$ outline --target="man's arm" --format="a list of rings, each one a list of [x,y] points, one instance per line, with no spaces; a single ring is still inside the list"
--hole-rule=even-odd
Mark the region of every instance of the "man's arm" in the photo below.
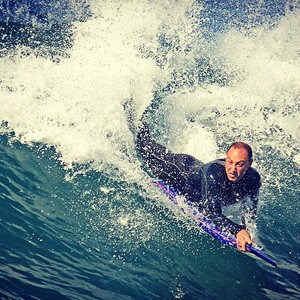
[[[240,225],[235,223],[228,218],[222,214],[221,200],[224,195],[223,193],[225,192],[222,188],[222,182],[219,177],[219,179],[209,175],[204,184],[202,184],[202,194],[201,198],[204,199],[203,211],[206,216],[220,229],[225,232],[229,232],[236,237],[236,245],[239,250],[246,251],[246,244],[252,244],[252,240],[247,230],[245,225]]]
[[[234,236],[236,237],[238,250],[246,251],[246,244],[253,244],[250,236],[246,229],[245,225],[240,225],[235,223],[228,218],[222,214],[221,201],[222,197],[224,197],[223,193],[224,191],[222,188],[222,181],[211,174],[205,177],[204,174],[199,173],[197,174],[193,174],[189,179],[185,188],[185,194],[188,200],[194,202],[198,202],[199,206],[199,210],[203,212],[207,218],[211,220],[213,224],[224,232],[228,231]],[[200,191],[199,187],[202,187]]]
[[[218,174],[218,170],[212,170],[207,172],[207,174],[201,173],[201,171],[196,174],[191,175],[189,179],[185,188],[185,193],[189,201],[198,202],[199,208],[214,224],[216,226],[225,232],[229,232],[233,235],[236,236],[238,232],[246,228],[244,225],[240,225],[235,223],[225,216],[222,212],[222,207],[221,203],[224,198],[227,192],[224,188],[224,178]],[[218,166],[215,167],[218,169]]]

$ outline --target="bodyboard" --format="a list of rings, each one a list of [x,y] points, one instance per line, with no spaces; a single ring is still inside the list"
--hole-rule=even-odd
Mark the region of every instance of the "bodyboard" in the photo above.
[[[217,227],[213,225],[211,221],[204,216],[194,207],[185,200],[184,200],[184,205],[178,201],[179,197],[182,199],[178,194],[162,181],[154,181],[155,185],[163,192],[171,202],[175,205],[185,214],[189,217],[193,219],[197,224],[199,226],[206,232],[215,238],[221,241],[223,244],[228,245],[234,248],[237,248],[236,241],[235,237],[223,232]],[[264,261],[268,263],[274,267],[277,267],[277,263],[274,261],[261,250],[256,247],[252,245],[246,245],[246,252],[254,255]]]

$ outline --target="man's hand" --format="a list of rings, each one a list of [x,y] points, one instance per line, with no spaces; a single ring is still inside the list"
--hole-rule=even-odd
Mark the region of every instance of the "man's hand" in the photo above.
[[[237,233],[236,237],[237,243],[237,247],[239,250],[246,251],[246,244],[252,244],[252,240],[248,232],[244,229],[243,229]]]

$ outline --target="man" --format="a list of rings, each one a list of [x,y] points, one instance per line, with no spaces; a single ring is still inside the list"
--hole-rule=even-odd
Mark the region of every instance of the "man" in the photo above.
[[[237,248],[246,252],[246,244],[252,244],[251,237],[246,229],[245,220],[246,215],[250,215],[252,219],[255,217],[258,198],[258,193],[261,185],[259,173],[251,167],[253,160],[251,147],[247,144],[242,142],[237,142],[231,145],[226,154],[226,159],[218,159],[212,162],[205,164],[189,155],[181,154],[174,154],[165,147],[157,143],[151,138],[149,130],[144,121],[137,135],[136,144],[139,153],[146,164],[157,178],[163,181],[191,202],[196,202],[200,210],[218,227],[224,231],[227,231],[236,236],[237,244]],[[222,206],[241,204],[241,225],[235,223],[222,214]]]

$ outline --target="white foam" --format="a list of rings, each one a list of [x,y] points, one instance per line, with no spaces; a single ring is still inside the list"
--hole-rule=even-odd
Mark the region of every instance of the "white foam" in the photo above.
[[[168,120],[172,130],[179,134],[174,128],[182,124],[181,129],[186,127],[186,122],[192,119],[208,131],[214,133],[216,139],[221,139],[228,144],[236,140],[242,140],[252,143],[256,149],[269,146],[289,159],[299,152],[299,139],[300,67],[300,59],[299,55],[300,41],[298,37],[300,33],[300,20],[297,13],[290,13],[285,16],[272,28],[261,27],[252,29],[246,33],[232,29],[227,33],[219,36],[218,45],[203,53],[209,56],[213,68],[220,69],[228,73],[231,80],[227,86],[221,86],[214,84],[209,84],[172,95],[168,99],[168,106],[172,108],[172,116],[179,122]],[[209,146],[215,142],[204,133],[199,138],[199,148],[201,148],[201,141],[205,140]],[[195,136],[200,135],[195,130]]]
[[[40,142],[55,146],[62,156],[62,160],[67,164],[92,162],[94,168],[101,169],[113,165],[114,169],[134,174],[137,170],[131,166],[129,156],[135,156],[132,136],[128,128],[122,104],[125,99],[132,98],[136,104],[139,117],[153,98],[153,91],[174,79],[171,75],[176,71],[179,75],[189,71],[196,79],[195,58],[211,56],[212,68],[221,68],[235,77],[230,85],[221,87],[217,85],[193,86],[191,90],[182,90],[165,98],[162,114],[169,129],[170,146],[181,152],[187,152],[205,160],[211,160],[217,151],[216,140],[241,138],[249,139],[257,145],[270,145],[284,154],[293,155],[299,142],[299,114],[298,108],[300,90],[299,69],[299,18],[292,14],[286,16],[273,28],[254,28],[249,35],[233,30],[221,36],[217,47],[206,48],[201,42],[201,32],[196,32],[191,11],[201,9],[189,1],[136,1],[125,2],[119,1],[92,1],[91,6],[96,18],[75,25],[75,43],[70,52],[70,58],[62,61],[58,64],[44,58],[32,56],[22,57],[18,54],[12,58],[4,57],[0,59],[1,80],[0,91],[1,100],[0,120],[6,120],[23,143]],[[174,47],[167,49],[159,44],[159,35],[164,35]],[[290,154],[285,150],[290,147]]]
[[[300,154],[299,152],[296,156],[295,154],[294,161],[295,163],[299,165],[297,166],[300,167]]]
[[[156,42],[158,31],[165,22],[164,17],[172,23],[176,17],[185,12],[185,6],[192,1],[183,1],[178,5],[169,1],[150,4],[148,1],[133,1],[126,3],[115,1],[108,1],[104,2],[94,1],[91,5],[97,17],[86,22],[77,24],[75,32],[75,43],[70,52],[70,59],[63,60],[59,65],[46,59],[32,56],[19,58],[18,54],[14,59],[6,58],[1,59],[2,81],[1,97],[4,101],[1,111],[1,118],[9,123],[17,135],[21,135],[22,141],[28,143],[38,141],[54,144],[62,154],[66,162],[83,162],[101,157],[105,160],[117,152],[120,145],[112,143],[111,140],[128,141],[129,137],[122,106],[122,100],[132,97],[137,102],[140,115],[152,98],[153,87],[164,71],[157,67],[153,59],[147,59],[142,57],[139,47]],[[176,5],[176,14],[170,14],[169,7]]]

